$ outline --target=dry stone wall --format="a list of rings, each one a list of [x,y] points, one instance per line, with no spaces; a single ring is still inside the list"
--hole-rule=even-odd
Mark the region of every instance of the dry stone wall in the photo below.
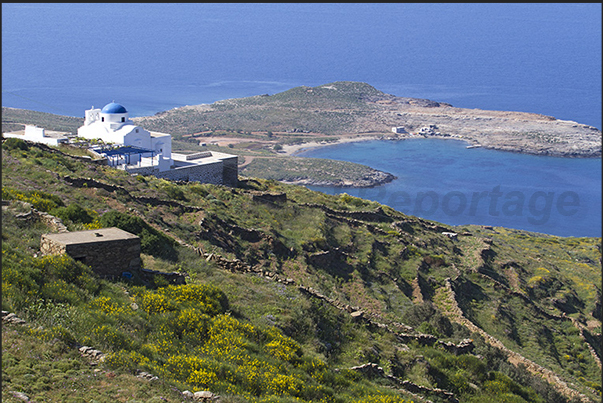
[[[590,400],[584,395],[572,389],[553,372],[545,368],[509,349],[500,341],[487,333],[465,317],[463,312],[456,300],[456,295],[450,278],[446,278],[445,288],[449,302],[452,303],[451,312],[449,316],[451,319],[467,327],[470,331],[479,333],[485,340],[489,344],[501,350],[508,355],[508,361],[512,364],[517,366],[522,363],[530,373],[541,376],[545,379],[562,394],[568,397],[577,399],[582,402],[589,402]]]
[[[207,183],[218,185],[224,185],[234,187],[238,186],[238,158],[234,157],[212,163],[208,163],[200,165],[189,165],[177,167],[166,171],[161,172],[155,167],[144,167],[128,168],[128,173],[135,173],[143,175],[152,175],[161,178],[174,181],[185,181]]]
[[[194,165],[172,169],[167,171],[154,173],[154,175],[160,178],[176,181],[178,180],[187,181],[193,181],[218,185],[223,185],[223,162],[217,162],[212,164]]]

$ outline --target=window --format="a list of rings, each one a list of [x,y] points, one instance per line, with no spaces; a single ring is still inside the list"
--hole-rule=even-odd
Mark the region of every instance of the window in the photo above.
[[[138,133],[139,131],[139,129],[136,129],[135,132]]]
[[[101,121],[104,122],[104,117],[103,118],[102,116]]]
[[[121,117],[121,122],[125,122],[125,117]]]

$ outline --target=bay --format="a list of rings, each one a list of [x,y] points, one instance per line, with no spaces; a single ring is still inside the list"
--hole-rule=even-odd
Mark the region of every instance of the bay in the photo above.
[[[468,149],[464,141],[441,139],[408,139],[397,141],[385,140],[348,143],[307,150],[298,154],[303,157],[342,160],[364,164],[393,174],[398,178],[388,184],[368,189],[360,189],[308,186],[312,189],[330,194],[346,194],[379,202],[404,213],[452,225],[473,224],[499,226],[561,236],[601,236],[601,158],[577,159],[538,156],[476,148]]]

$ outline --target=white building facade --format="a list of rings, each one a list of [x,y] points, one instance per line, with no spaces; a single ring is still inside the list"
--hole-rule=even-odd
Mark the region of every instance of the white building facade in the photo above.
[[[148,131],[136,125],[129,119],[129,115],[125,107],[117,103],[113,102],[100,109],[94,109],[86,110],[84,125],[78,129],[78,136],[90,140],[100,139],[106,144],[111,143],[120,147],[92,150],[107,158],[108,165],[123,169],[133,174],[150,175],[171,180],[194,181],[236,187],[238,183],[238,156],[212,151],[189,154],[172,154],[171,141],[171,135],[163,133]]]
[[[156,158],[160,163],[162,169],[169,169],[173,164],[171,146],[171,136],[165,133],[151,132],[135,124],[129,118],[129,114],[125,107],[118,103],[113,102],[100,109],[94,109],[86,110],[84,125],[78,129],[78,136],[90,140],[100,139],[106,144],[111,144],[134,147],[150,151],[130,156],[129,163],[139,163],[146,158]]]
[[[60,144],[69,142],[69,138],[67,137],[67,133],[52,131],[47,131],[43,128],[38,127],[34,125],[26,125],[23,131],[3,133],[3,137],[8,138],[18,138],[24,140],[45,144],[53,146],[57,146]]]

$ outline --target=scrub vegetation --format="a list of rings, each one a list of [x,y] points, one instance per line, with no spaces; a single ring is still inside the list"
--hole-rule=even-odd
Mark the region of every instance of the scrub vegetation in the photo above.
[[[183,402],[182,391],[212,391],[223,402],[503,402],[596,402],[601,398],[601,238],[564,238],[498,227],[465,226],[453,227],[403,214],[385,206],[345,194],[332,196],[266,179],[243,178],[237,188],[197,183],[175,183],[153,177],[136,176],[31,144],[4,141],[2,149],[2,309],[24,319],[25,325],[2,323],[2,401],[20,403],[19,392],[34,401],[91,402]],[[186,284],[174,285],[158,276],[149,282],[136,275],[118,280],[100,279],[89,267],[66,256],[39,256],[40,236],[55,230],[33,212],[31,208],[60,217],[70,231],[114,225],[139,235],[143,246],[142,261],[147,270],[187,273]],[[90,346],[103,352],[105,358],[98,362],[79,355],[80,346]],[[67,178],[89,178],[85,185],[75,186]],[[154,375],[154,380],[138,377],[140,370]],[[451,238],[442,232],[459,234]]]

